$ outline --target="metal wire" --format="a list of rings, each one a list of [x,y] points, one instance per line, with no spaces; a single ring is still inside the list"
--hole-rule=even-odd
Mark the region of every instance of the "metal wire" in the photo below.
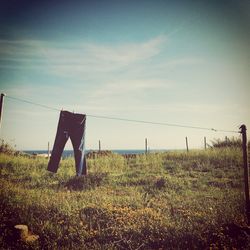
[[[30,101],[14,97],[13,97],[6,95],[5,96],[5,97],[15,100],[26,103],[42,107],[48,109],[56,111],[60,111],[59,109],[51,107],[46,105],[40,104]]]
[[[115,117],[105,116],[96,115],[90,114],[85,114],[89,117],[101,119],[105,119],[122,121],[129,122],[140,123],[158,125],[167,126],[176,127],[193,129],[206,130],[217,132],[236,133],[241,133],[238,131],[230,130],[226,130],[211,128],[196,126],[192,126],[179,124],[167,123],[161,122],[157,122],[141,120],[131,119]],[[62,111],[56,108],[41,104],[26,100],[19,98],[14,97],[6,95],[5,95],[7,98],[15,100],[29,104],[35,105],[44,108],[49,109],[55,111]]]

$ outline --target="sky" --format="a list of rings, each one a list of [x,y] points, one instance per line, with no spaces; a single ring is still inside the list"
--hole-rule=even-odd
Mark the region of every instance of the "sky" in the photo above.
[[[1,127],[0,137],[20,150],[35,149],[46,149],[49,141],[52,148],[55,137],[60,112],[18,101],[9,97],[15,97],[51,107],[89,115],[106,116],[156,122],[238,131],[241,123],[250,128],[250,7],[250,0],[170,1],[166,0],[142,1],[30,1],[2,0],[0,4],[0,91],[6,94]],[[86,137],[86,149],[96,149],[100,139],[103,149],[143,149],[145,137],[151,149],[178,149],[185,148],[185,137],[188,137],[189,148],[202,148],[204,135],[210,144],[213,139],[236,136],[240,136],[236,133],[231,133],[119,121],[87,116]],[[70,141],[65,148],[72,149]]]

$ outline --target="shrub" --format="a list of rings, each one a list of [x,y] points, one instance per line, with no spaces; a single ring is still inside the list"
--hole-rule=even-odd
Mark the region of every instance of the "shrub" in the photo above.
[[[15,149],[10,145],[3,140],[1,140],[0,147],[0,153],[10,154],[14,154],[15,153]]]
[[[162,177],[158,178],[157,178],[154,184],[155,188],[159,189],[163,189],[162,188],[166,187],[166,179]]]
[[[214,148],[218,148],[231,147],[237,148],[242,146],[242,142],[240,138],[231,137],[233,138],[224,137],[226,138],[224,140],[216,139],[213,141],[212,140],[212,145]]]

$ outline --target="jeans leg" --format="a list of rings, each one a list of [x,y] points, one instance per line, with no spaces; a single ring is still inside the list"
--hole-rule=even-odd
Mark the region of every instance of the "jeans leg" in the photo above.
[[[74,150],[75,161],[76,171],[77,176],[86,175],[87,173],[87,168],[85,152],[84,153],[85,149],[84,147],[85,145],[85,120],[84,123],[79,126],[79,127],[74,129],[70,135],[70,136]]]
[[[85,140],[82,138],[79,139],[79,136],[73,135],[74,136],[70,136],[74,150],[75,163],[76,171],[77,176],[85,175],[87,174],[86,157],[84,151],[84,147],[82,139]]]
[[[64,122],[61,116],[60,117],[55,140],[51,156],[49,161],[47,170],[55,173],[57,172],[59,165],[59,164],[64,147],[67,141],[69,136],[67,131],[65,131],[64,126]]]

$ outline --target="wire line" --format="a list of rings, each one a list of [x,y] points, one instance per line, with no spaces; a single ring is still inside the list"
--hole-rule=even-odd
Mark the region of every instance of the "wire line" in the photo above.
[[[170,123],[158,122],[149,121],[132,119],[122,118],[117,117],[103,116],[90,114],[86,114],[86,116],[101,119],[105,119],[122,121],[138,123],[150,124],[167,126],[184,128],[195,129],[204,130],[208,130],[216,132],[236,133],[240,133],[239,131],[227,130],[226,130],[211,128],[197,126],[193,126],[177,124]],[[55,111],[62,111],[56,108],[41,104],[26,100],[19,98],[13,97],[6,95],[5,96],[11,99],[30,104],[38,106]]]
[[[167,123],[161,122],[157,122],[141,120],[130,119],[114,117],[104,116],[95,115],[87,114],[87,116],[96,118],[107,119],[123,121],[131,122],[142,123],[149,124],[160,125],[176,127],[186,128],[195,129],[206,130],[210,130],[216,132],[226,132],[235,133],[239,133],[238,131],[226,130],[217,129],[213,128],[202,127],[196,126],[183,125],[177,124]]]
[[[46,105],[40,104],[26,100],[14,97],[13,97],[6,95],[5,96],[5,97],[16,100],[22,102],[23,102],[34,105],[38,106],[52,110],[56,111],[60,111],[59,109],[51,107]]]

